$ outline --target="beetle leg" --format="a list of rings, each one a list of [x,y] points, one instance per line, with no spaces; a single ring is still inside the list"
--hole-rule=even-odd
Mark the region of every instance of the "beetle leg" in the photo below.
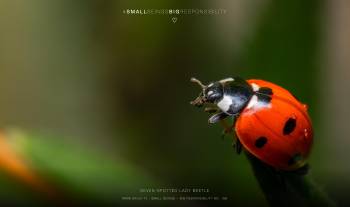
[[[223,127],[224,128],[222,132],[221,136],[222,140],[224,138],[226,134],[230,134],[233,133],[234,130],[233,130],[232,126],[227,119],[222,119],[224,120],[220,120],[220,123]]]
[[[224,129],[221,134],[222,141],[224,139],[226,135],[230,133],[229,130],[230,129]]]
[[[235,139],[232,143],[232,147],[235,148],[237,154],[240,154],[242,150],[242,145],[234,129],[234,128],[236,121],[236,116],[234,115],[232,116],[233,120],[233,123],[231,124],[226,120],[220,120],[221,125],[225,128],[224,129],[222,133],[222,137],[223,139],[225,135],[228,134],[232,133],[233,134],[233,138]]]
[[[204,110],[205,112],[213,114],[211,113],[215,113],[219,111],[219,109],[215,107],[206,107]]]
[[[239,139],[236,137],[235,148],[237,154],[239,155],[241,153],[242,149],[242,145]]]
[[[234,131],[233,130],[231,126],[230,128],[227,124],[226,128],[225,126],[222,132],[222,138],[226,137],[225,136],[225,135],[230,134]]]
[[[224,119],[220,120],[220,123],[224,129],[223,133],[225,134],[229,134],[234,132],[234,128],[236,117],[235,115],[230,115],[230,119],[231,117],[233,121],[231,124],[231,121],[230,123],[228,119]],[[234,134],[235,136],[235,133]]]
[[[208,121],[210,123],[208,124],[213,124],[218,122],[228,117],[229,115],[223,112],[221,112],[216,114],[215,114],[210,117]]]
[[[239,139],[238,138],[236,133],[234,132],[235,139],[232,143],[232,146],[235,150],[238,155],[242,152],[242,145]]]
[[[236,115],[230,115],[229,115],[231,119],[232,117],[232,125],[230,122],[229,123],[227,119],[224,119],[220,120],[220,124],[222,125],[224,129],[224,133],[227,134],[233,133],[234,132],[234,128],[236,120]],[[234,135],[236,135],[235,132]]]

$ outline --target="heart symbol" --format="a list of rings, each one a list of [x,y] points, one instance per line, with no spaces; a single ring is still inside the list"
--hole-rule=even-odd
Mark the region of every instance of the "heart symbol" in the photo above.
[[[177,19],[177,17],[173,17],[172,20],[173,23],[176,23]]]

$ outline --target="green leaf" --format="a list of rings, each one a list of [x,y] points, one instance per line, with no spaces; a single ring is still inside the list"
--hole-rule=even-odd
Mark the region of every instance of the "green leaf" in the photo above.
[[[141,188],[143,188],[157,185],[154,179],[149,176],[145,171],[131,164],[127,161],[117,157],[113,157],[103,152],[98,152],[82,144],[57,138],[35,135],[29,135],[17,130],[10,130],[8,135],[12,147],[29,162],[32,169],[59,189],[63,189],[66,194],[80,202],[117,203],[121,201],[121,196],[136,196]]]

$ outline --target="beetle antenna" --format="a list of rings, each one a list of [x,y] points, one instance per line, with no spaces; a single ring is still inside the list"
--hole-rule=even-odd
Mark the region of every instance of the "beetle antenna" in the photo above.
[[[194,83],[196,83],[203,89],[207,88],[206,87],[203,83],[202,85],[202,82],[197,79],[193,77],[192,77],[190,81]]]

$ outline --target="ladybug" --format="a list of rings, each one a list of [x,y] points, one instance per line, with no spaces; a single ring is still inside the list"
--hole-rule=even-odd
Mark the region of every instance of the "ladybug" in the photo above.
[[[313,133],[312,124],[307,111],[307,106],[301,102],[287,90],[273,83],[263,80],[253,79],[247,80],[237,77],[233,78],[226,78],[220,81],[212,82],[207,85],[202,84],[199,80],[192,78],[191,81],[196,83],[201,86],[202,90],[200,94],[191,104],[199,107],[205,105],[212,105],[204,110],[210,112],[216,112],[208,120],[210,124],[219,122],[226,123],[226,118],[231,117],[234,121],[233,125],[229,125],[225,131],[234,131],[237,137],[236,144],[236,149],[243,146],[246,151],[259,159],[263,162],[279,170],[290,171],[298,170],[306,166],[306,160],[310,152],[313,140]]]

